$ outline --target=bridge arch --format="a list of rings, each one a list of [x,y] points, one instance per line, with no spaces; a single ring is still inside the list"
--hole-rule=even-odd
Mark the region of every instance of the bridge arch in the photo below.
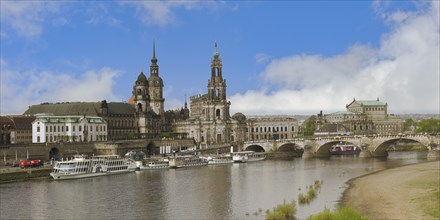
[[[278,147],[277,151],[280,152],[298,152],[303,150],[300,146],[294,143],[288,143],[284,144],[279,147]]]
[[[386,156],[388,155],[387,151],[388,149],[393,147],[400,141],[407,141],[415,143],[419,143],[419,144],[424,146],[428,151],[429,147],[427,144],[428,143],[423,143],[423,141],[411,138],[407,138],[403,137],[404,138],[395,138],[384,141],[383,142],[378,144],[376,148],[373,150],[372,154],[375,156]]]
[[[330,141],[323,144],[317,147],[316,154],[316,155],[325,156],[330,156],[330,150],[332,147],[333,146],[339,144],[350,144],[357,145],[353,143],[348,141],[338,140],[333,140],[335,141]]]
[[[254,145],[247,146],[244,150],[247,151],[264,152],[266,152],[264,148],[262,146],[254,144]]]

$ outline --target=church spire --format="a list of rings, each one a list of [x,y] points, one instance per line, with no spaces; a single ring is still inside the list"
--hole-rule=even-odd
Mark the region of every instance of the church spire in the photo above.
[[[217,41],[215,41],[215,48],[214,55],[218,55],[218,48]]]
[[[159,66],[158,68],[157,61],[158,61],[156,57],[155,48],[155,40],[153,40],[153,55],[151,60],[150,71],[150,76],[158,76],[158,72]]]
[[[155,64],[157,63],[157,60],[155,52],[155,40],[153,40],[153,56],[151,60],[152,63]]]

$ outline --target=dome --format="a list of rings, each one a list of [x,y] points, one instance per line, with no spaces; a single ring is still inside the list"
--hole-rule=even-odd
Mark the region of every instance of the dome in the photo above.
[[[147,83],[147,77],[143,74],[145,73],[141,72],[138,77],[136,81],[137,86],[139,84],[146,85]]]
[[[246,120],[246,116],[243,114],[239,112],[235,114],[232,116],[233,119],[238,121],[241,122],[245,122]]]

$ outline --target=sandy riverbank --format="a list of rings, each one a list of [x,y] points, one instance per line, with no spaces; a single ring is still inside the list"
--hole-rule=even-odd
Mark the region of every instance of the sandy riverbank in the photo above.
[[[438,215],[439,210],[440,172],[440,161],[429,162],[389,169],[378,172],[357,178],[349,181],[350,187],[344,192],[343,199],[343,203],[348,205],[366,215],[371,219],[440,219],[431,215]]]

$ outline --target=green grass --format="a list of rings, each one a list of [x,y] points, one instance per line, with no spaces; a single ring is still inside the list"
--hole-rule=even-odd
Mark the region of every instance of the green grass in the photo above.
[[[432,202],[431,204],[425,206],[425,213],[426,213],[432,216],[432,217],[440,219],[440,208],[439,210],[440,204],[440,191],[436,192],[435,192],[433,196]]]
[[[266,212],[266,219],[269,220],[291,220],[295,219],[296,210],[295,201],[293,201],[289,203],[286,203],[284,200],[283,204],[280,204],[275,207],[272,211],[268,210]]]
[[[369,219],[351,208],[347,206],[341,206],[343,207],[339,207],[336,211],[332,212],[331,212],[327,209],[321,212],[316,214],[309,217],[308,220],[367,220]]]
[[[307,194],[305,196],[303,193],[299,193],[298,196],[298,200],[299,204],[307,204],[317,197],[318,192],[323,182],[324,181],[315,180],[313,185],[306,187],[308,190]]]

